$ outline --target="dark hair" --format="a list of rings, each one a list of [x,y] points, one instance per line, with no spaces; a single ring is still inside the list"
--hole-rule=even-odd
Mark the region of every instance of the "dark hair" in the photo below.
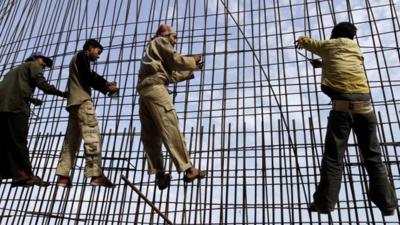
[[[352,23],[348,22],[341,22],[334,26],[331,33],[331,38],[345,38],[354,39],[355,34],[356,36],[357,29]]]
[[[90,48],[88,47],[100,48],[101,51],[103,51],[103,47],[97,40],[93,39],[89,39],[84,43],[83,48],[83,50],[86,50]]]

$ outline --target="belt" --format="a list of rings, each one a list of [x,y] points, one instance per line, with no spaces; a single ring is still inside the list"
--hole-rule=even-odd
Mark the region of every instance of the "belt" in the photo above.
[[[168,80],[165,80],[167,79],[159,76],[153,75],[152,76],[144,78],[145,79],[139,80],[137,87],[137,91],[139,92],[143,89],[154,85],[163,85],[167,86],[168,84]]]
[[[372,105],[370,101],[356,101],[338,100],[332,100],[332,109],[336,111],[352,113],[357,113],[361,114],[368,113],[372,111],[373,111]]]

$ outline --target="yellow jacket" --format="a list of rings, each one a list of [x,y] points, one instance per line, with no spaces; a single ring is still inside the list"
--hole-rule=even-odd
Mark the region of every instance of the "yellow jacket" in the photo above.
[[[363,57],[360,49],[356,43],[352,40],[347,38],[342,38],[326,40],[316,40],[303,36],[298,39],[299,45],[311,52],[318,55],[322,58],[322,84],[329,87],[338,92],[351,94],[358,93],[369,93],[369,88],[363,65]]]
[[[146,47],[144,54],[142,58],[141,65],[139,71],[138,90],[151,85],[162,84],[168,85],[170,83],[176,83],[183,80],[189,79],[192,77],[193,71],[197,68],[195,60],[193,57],[181,55],[175,51],[170,43],[167,38],[163,37],[157,37],[151,41]]]

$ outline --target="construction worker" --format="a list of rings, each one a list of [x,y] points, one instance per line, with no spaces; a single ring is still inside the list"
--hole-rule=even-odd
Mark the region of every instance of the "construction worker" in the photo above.
[[[70,62],[69,69],[68,90],[69,94],[67,104],[67,110],[69,114],[68,124],[63,148],[61,154],[56,173],[58,176],[57,185],[64,187],[72,187],[72,182],[69,174],[75,162],[76,155],[80,147],[81,142],[83,137],[85,151],[84,155],[86,160],[85,173],[85,177],[91,177],[91,185],[96,186],[113,187],[115,186],[108,178],[104,176],[101,164],[101,141],[97,118],[91,95],[92,87],[104,94],[114,94],[118,92],[118,88],[115,82],[108,82],[101,76],[91,69],[90,64],[98,59],[103,50],[103,46],[95,39],[88,39],[85,43],[82,50],[76,53]]]
[[[344,152],[346,148],[351,129],[353,129],[357,137],[358,145],[363,163],[366,168],[370,178],[368,195],[381,211],[384,216],[393,215],[397,205],[395,191],[389,182],[385,167],[382,162],[380,148],[376,132],[377,119],[370,101],[370,92],[363,64],[363,56],[359,47],[353,40],[357,30],[353,23],[343,22],[334,26],[330,40],[315,40],[308,37],[301,37],[295,42],[298,49],[303,48],[321,57],[323,61],[317,60],[311,60],[312,65],[317,68],[322,67],[322,91],[332,99],[332,109],[329,116],[325,144],[325,148],[321,164],[321,170],[320,181],[314,195],[314,202],[309,205],[310,211],[316,211],[320,213],[328,213],[332,211],[337,203],[341,182]]]
[[[140,96],[140,108],[141,136],[148,165],[148,174],[156,174],[156,184],[160,190],[168,188],[172,175],[165,173],[163,157],[161,149],[162,142],[170,154],[176,167],[179,172],[185,172],[184,181],[191,182],[196,179],[200,179],[206,177],[206,172],[198,170],[192,164],[185,143],[184,138],[180,131],[177,114],[167,88],[168,84],[194,78],[193,73],[194,69],[202,69],[201,55],[189,56],[183,56],[173,50],[178,38],[172,26],[162,24],[158,29],[155,36],[147,45],[140,66],[137,90]]]
[[[32,169],[27,145],[28,141],[27,139],[29,127],[28,122],[30,114],[30,103],[38,106],[42,104],[41,100],[31,97],[36,87],[40,88],[44,93],[55,95],[62,97],[66,97],[67,93],[59,90],[47,82],[43,75],[43,71],[45,67],[52,67],[54,61],[40,52],[34,52],[25,62],[8,72],[0,83],[0,155],[0,179],[12,178],[12,187],[21,186],[25,187],[35,185],[48,187],[49,183],[34,175]]]

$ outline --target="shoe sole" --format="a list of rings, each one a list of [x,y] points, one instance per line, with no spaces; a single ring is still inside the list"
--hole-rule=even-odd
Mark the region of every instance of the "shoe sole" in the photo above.
[[[92,185],[90,186],[100,186],[108,188],[113,188],[116,186],[114,185],[108,185],[96,183],[91,183],[93,182],[89,183]]]
[[[328,214],[334,211],[332,210],[334,209],[327,208],[329,209],[320,209],[314,205],[313,206],[309,206],[308,210],[312,212],[316,212],[320,214]]]
[[[384,211],[381,210],[382,215],[385,216],[391,216],[395,214],[395,210],[394,209],[392,210],[382,210]]]
[[[70,188],[73,186],[71,185],[65,184],[61,184],[57,183],[57,186],[65,188]]]

